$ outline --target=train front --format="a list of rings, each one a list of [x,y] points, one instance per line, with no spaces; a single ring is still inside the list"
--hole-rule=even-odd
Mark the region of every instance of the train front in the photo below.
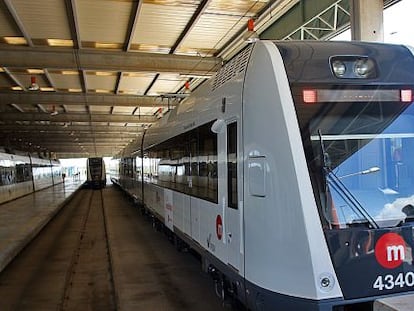
[[[98,189],[106,186],[106,176],[105,165],[103,159],[99,157],[95,157],[93,158],[88,158],[87,161],[87,184],[89,187]]]
[[[345,299],[351,303],[371,301],[380,296],[403,293],[414,290],[413,240],[414,212],[414,59],[411,51],[405,47],[362,43],[340,43],[328,45],[323,43],[298,43],[297,47],[279,46],[287,71],[294,99],[309,170],[322,224],[334,267]]]

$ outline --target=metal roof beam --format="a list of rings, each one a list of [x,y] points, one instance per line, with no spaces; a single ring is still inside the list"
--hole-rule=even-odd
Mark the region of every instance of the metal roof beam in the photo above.
[[[47,148],[51,150],[55,150],[55,148],[60,147],[68,147],[76,145],[81,145],[86,146],[96,144],[96,146],[106,146],[110,147],[122,145],[125,146],[131,142],[128,140],[117,140],[109,142],[106,139],[95,141],[95,139],[91,138],[87,140],[80,140],[69,142],[60,142],[57,140],[49,140],[45,143],[41,138],[36,139],[28,138],[27,140],[16,142],[14,145],[27,143],[33,146],[39,146],[43,148]],[[69,148],[66,149],[70,150]]]
[[[26,68],[43,68],[52,69],[104,71],[129,72],[177,72],[181,74],[210,74],[218,69],[221,64],[221,59],[216,57],[184,56],[186,55],[146,53],[124,52],[85,50],[75,50],[43,48],[31,48],[14,46],[4,48],[0,51],[1,67]]]
[[[53,151],[61,149],[66,149],[69,151],[74,151],[69,148],[73,147],[72,148],[80,145],[93,147],[94,143],[93,141],[89,141],[81,142],[80,141],[66,142],[59,143],[55,142],[41,142],[21,141],[16,142],[9,142],[8,146],[13,146],[11,147],[20,146],[25,146],[23,145],[32,146],[39,146],[42,148],[46,148]],[[97,146],[106,147],[115,147],[120,148],[119,145],[125,146],[128,143],[125,141],[121,141],[119,142],[100,142],[96,143]],[[0,147],[2,143],[0,140]]]
[[[79,32],[79,27],[77,13],[76,5],[76,1],[74,0],[66,0],[65,2],[68,19],[69,24],[73,43],[73,47],[76,49],[81,47],[81,42]]]
[[[64,142],[50,141],[43,141],[39,139],[37,141],[29,140],[22,139],[18,141],[11,141],[3,142],[0,138],[0,146],[9,146],[14,148],[17,146],[39,146],[42,148],[46,148],[53,151],[61,149],[67,149],[67,151],[73,151],[73,147],[81,145],[86,146],[93,146],[94,144],[93,140],[85,141],[71,141],[73,142],[68,141]],[[96,146],[117,147],[122,145],[123,147],[129,143],[129,141],[117,141],[107,142],[109,141],[96,142]]]
[[[174,54],[196,23],[200,18],[202,14],[211,0],[202,0],[201,2],[194,13],[184,29],[181,33],[178,38],[174,44],[171,48],[169,54]],[[147,94],[158,79],[159,75],[157,74],[154,78],[152,82],[149,86],[144,94]]]
[[[72,136],[70,134],[70,132],[50,132],[46,130],[41,133],[27,132],[20,132],[18,131],[14,134],[20,138],[25,137],[25,138],[38,139],[44,140],[45,135],[48,139],[47,142],[52,141],[63,142],[62,139],[65,139],[65,141],[70,141],[71,137],[75,138],[78,136],[79,140],[90,139],[94,137],[97,139],[108,139],[121,140],[125,140],[129,141],[135,139],[138,133],[132,134],[134,133],[113,133],[109,132],[105,133],[77,133]],[[6,137],[11,133],[4,132],[0,134],[0,137]]]
[[[9,105],[18,111],[22,112],[23,113],[25,112],[20,106],[14,103],[12,103]]]
[[[94,143],[93,142],[89,142],[81,143],[76,142],[74,143],[70,143],[64,144],[66,143],[55,145],[44,145],[40,147],[45,147],[55,152],[59,152],[59,150],[72,151],[71,148],[82,145],[84,147],[94,147]],[[119,144],[113,143],[96,143],[97,148],[98,147],[105,147],[113,149],[115,148],[118,149],[122,148],[127,144],[124,142],[120,142]],[[53,148],[48,148],[51,147]]]
[[[23,23],[20,18],[14,6],[13,5],[11,0],[4,0],[4,3],[9,11],[10,14],[13,18],[17,26],[24,37],[26,41],[29,46],[33,47],[34,45],[31,39],[31,38],[25,28]]]
[[[255,20],[255,30],[260,36],[262,38],[261,34],[267,30],[268,28],[272,28],[274,23],[278,21],[280,18],[286,14],[302,0],[273,0],[268,2],[268,4]],[[218,56],[219,56],[225,59],[229,59],[233,56],[245,46],[248,44],[244,38],[248,30],[246,24],[246,27],[240,30],[231,38],[224,44],[222,49],[218,52]],[[267,38],[271,39],[279,39],[275,36],[269,37]],[[316,1],[309,1],[313,4],[322,0]],[[335,1],[333,0],[323,0],[326,1]]]
[[[136,27],[139,15],[140,14],[142,1],[138,0],[132,3],[132,6],[131,13],[129,21],[128,28],[126,35],[124,47],[124,51],[129,51],[132,41],[133,37]]]
[[[140,14],[142,1],[138,0],[132,3],[132,7],[127,30],[124,46],[123,50],[127,52],[131,49],[130,48],[136,27],[139,15]],[[120,72],[118,74],[116,83],[115,88],[115,94],[119,94],[119,88],[123,74],[124,73]]]
[[[347,0],[338,0],[328,6],[323,10],[320,11],[314,16],[301,25],[296,29],[284,37],[283,40],[325,40],[331,38],[336,34],[349,26],[350,22],[349,1]]]
[[[3,71],[6,73],[9,78],[10,79],[18,86],[20,86],[22,90],[26,91],[28,89],[12,74],[8,68],[4,67],[3,66]]]
[[[47,69],[44,69],[44,74],[46,77],[47,81],[48,81],[50,86],[54,89],[56,89],[55,83],[54,82],[50,74]]]
[[[43,113],[18,113],[2,112],[0,116],[0,120],[9,121],[40,121],[63,122],[93,122],[134,123],[149,123],[154,122],[158,119],[154,116],[142,116],[120,115],[111,115],[99,114],[91,115],[79,113],[69,113],[54,115]]]
[[[90,93],[86,94],[80,93],[65,93],[43,92],[14,93],[11,92],[7,93],[0,93],[0,102],[5,103],[14,103],[18,105],[31,105],[55,103],[61,105],[85,105],[86,103],[91,106],[97,105],[102,106],[150,107],[163,107],[174,106],[178,104],[179,100],[180,99],[172,100],[168,104],[168,99],[163,100],[158,96],[136,96],[126,95],[104,94],[96,94]]]
[[[45,149],[49,150],[53,152],[73,152],[76,147],[80,148],[84,147],[86,152],[90,151],[88,152],[95,154],[95,150],[94,147],[100,148],[104,148],[108,149],[112,151],[115,149],[118,150],[123,148],[127,144],[125,143],[120,143],[119,145],[113,144],[113,145],[101,143],[94,144],[93,142],[88,142],[90,143],[83,143],[85,144],[79,143],[66,144],[50,145],[39,145],[41,150]],[[36,149],[34,148],[36,144],[32,144],[31,147],[33,149]],[[101,153],[100,151],[99,154]]]
[[[85,126],[77,125],[73,125],[65,127],[60,125],[50,124],[46,126],[44,125],[30,124],[32,125],[23,125],[19,124],[17,127],[15,124],[0,124],[0,131],[3,133],[7,132],[18,133],[25,133],[29,131],[34,131],[38,133],[42,131],[49,133],[65,133],[66,135],[72,132],[79,133],[90,133],[90,125]],[[143,126],[94,126],[94,134],[104,133],[108,133],[120,135],[136,135],[144,131]]]
[[[175,53],[178,48],[195,24],[200,18],[202,14],[211,0],[202,0],[196,10],[187,24],[185,28],[181,33],[179,37],[171,48],[170,53],[171,54]]]

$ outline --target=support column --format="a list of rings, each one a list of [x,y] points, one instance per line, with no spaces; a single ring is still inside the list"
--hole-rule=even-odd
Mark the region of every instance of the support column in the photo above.
[[[384,42],[383,17],[383,0],[350,0],[351,8],[351,36],[352,40],[364,41]]]

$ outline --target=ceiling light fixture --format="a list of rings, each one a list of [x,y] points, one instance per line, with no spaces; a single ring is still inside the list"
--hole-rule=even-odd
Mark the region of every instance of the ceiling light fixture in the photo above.
[[[3,37],[4,41],[8,44],[15,45],[27,45],[27,42],[25,38],[23,37]]]
[[[75,70],[62,70],[61,73],[63,75],[79,75],[79,72]]]
[[[99,89],[95,89],[95,93],[111,93],[111,90]]]
[[[52,87],[40,87],[40,90],[44,92],[52,92],[56,90]]]
[[[99,42],[95,42],[95,48],[102,49],[117,49],[121,48],[120,44],[116,43]]]
[[[68,39],[47,39],[47,42],[49,46],[67,47],[73,47],[73,41]]]
[[[96,71],[95,74],[97,76],[115,76],[116,74],[115,72],[103,71]]]
[[[33,75],[34,74],[44,74],[44,70],[42,69],[29,68],[28,70],[27,68],[27,71],[28,73]]]

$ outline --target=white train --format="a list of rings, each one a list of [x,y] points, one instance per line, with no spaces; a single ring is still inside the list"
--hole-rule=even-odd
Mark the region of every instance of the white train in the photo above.
[[[91,188],[100,189],[106,186],[106,168],[104,160],[102,157],[93,157],[87,159],[87,163],[86,167],[87,173],[87,178],[85,183],[85,187],[86,186]]]
[[[250,45],[230,61],[211,79],[162,119],[160,123],[148,129],[136,146],[132,146],[119,163],[120,173],[116,182],[168,228],[172,234],[200,253],[206,269],[214,275],[218,292],[222,298],[229,296],[241,302],[250,310],[300,310],[313,311],[372,310],[372,303],[376,298],[414,291],[413,245],[414,197],[414,63],[413,50],[403,46],[356,42],[282,42],[260,41]]]
[[[63,182],[61,174],[61,166],[59,162],[55,160],[43,159],[30,156],[18,155],[0,152],[0,204],[23,196],[59,183]]]

